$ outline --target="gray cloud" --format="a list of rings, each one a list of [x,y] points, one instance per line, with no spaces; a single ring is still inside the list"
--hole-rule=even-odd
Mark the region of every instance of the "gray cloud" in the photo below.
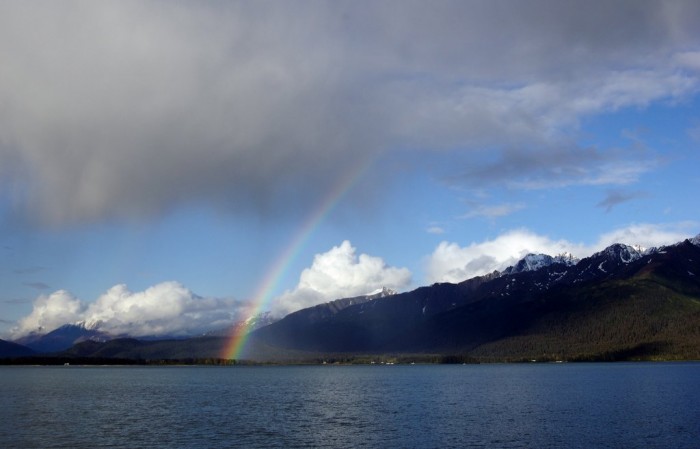
[[[27,298],[11,298],[13,299],[8,299],[2,300],[3,303],[10,304],[24,304],[31,303],[31,300]]]
[[[39,290],[46,290],[50,288],[50,286],[43,282],[37,281],[35,282],[27,282],[23,283],[23,285]]]
[[[605,198],[599,202],[596,206],[605,209],[606,212],[610,212],[615,207],[623,203],[631,201],[635,199],[644,198],[649,196],[648,192],[640,191],[609,190],[606,194]]]
[[[630,180],[651,167],[621,154],[592,150],[561,151],[562,144],[582,116],[694,94],[698,88],[698,72],[692,50],[700,46],[696,25],[700,20],[700,6],[695,2],[622,1],[611,4],[559,0],[516,2],[503,9],[492,2],[329,2],[227,3],[117,2],[7,3],[0,6],[0,102],[0,184],[15,213],[53,226],[117,218],[147,218],[188,203],[203,202],[232,212],[283,213],[314,203],[352,166],[365,164],[385,151],[403,148],[464,150],[471,166],[472,149],[500,148],[503,160],[466,174],[472,178],[507,177],[515,163],[525,161],[517,177],[534,186],[545,177],[560,181],[572,175],[583,184],[606,184],[609,173],[623,173]],[[526,163],[534,153],[538,164]]]
[[[460,217],[465,219],[479,217],[494,219],[500,217],[507,216],[526,207],[526,205],[522,203],[505,203],[492,205],[472,203],[469,211]]]
[[[35,274],[43,271],[46,270],[46,267],[38,266],[29,266],[31,267],[26,267],[14,269],[13,273],[20,275]]]
[[[687,131],[688,135],[690,136],[692,140],[696,142],[700,142],[700,120],[696,119],[694,125],[690,128]]]
[[[516,189],[540,189],[564,187],[574,185],[624,185],[636,182],[640,176],[656,167],[660,162],[650,154],[632,151],[614,150],[605,151],[594,148],[580,148],[574,145],[555,147],[544,146],[532,150],[516,149],[509,149],[498,155],[496,160],[470,166],[465,172],[452,178],[451,182],[465,183],[480,186],[497,184]]]

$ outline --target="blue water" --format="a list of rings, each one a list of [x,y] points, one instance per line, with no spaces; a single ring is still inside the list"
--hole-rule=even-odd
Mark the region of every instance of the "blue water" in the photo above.
[[[700,448],[700,363],[623,363],[617,364],[541,364],[436,366],[432,365],[261,367],[0,367],[0,448],[108,448],[329,447],[373,447],[604,448]]]

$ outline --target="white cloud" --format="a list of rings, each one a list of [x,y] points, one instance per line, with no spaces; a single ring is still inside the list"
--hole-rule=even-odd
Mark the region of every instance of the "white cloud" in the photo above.
[[[111,288],[92,303],[87,304],[63,290],[36,299],[31,314],[17,322],[17,326],[11,330],[12,338],[18,338],[34,331],[47,332],[65,324],[84,322],[88,325],[98,324],[100,330],[115,335],[127,334],[133,336],[170,335],[192,335],[204,331],[230,326],[238,319],[237,314],[240,304],[233,300],[216,298],[207,298],[198,296],[177,282],[163,282],[140,292],[132,292],[124,285],[117,285]]]
[[[435,225],[431,225],[433,226],[429,226],[426,230],[427,233],[431,234],[440,235],[445,233],[445,231],[442,227]]]
[[[647,248],[675,243],[696,234],[698,223],[685,222],[674,224],[635,224],[603,234],[594,242],[590,244],[576,243],[565,240],[554,240],[546,236],[537,234],[526,229],[517,229],[506,232],[490,240],[475,242],[465,247],[453,242],[441,242],[427,259],[426,268],[426,275],[428,282],[460,282],[473,277],[487,274],[510,266],[529,253],[542,253],[552,255],[568,252],[579,258],[586,257],[614,243],[622,243],[641,246]]]
[[[310,306],[336,299],[363,295],[382,287],[400,290],[406,287],[411,281],[411,274],[408,269],[388,266],[381,258],[364,254],[357,255],[354,247],[347,240],[323,253],[315,255],[311,267],[304,269],[300,276],[298,285],[292,290],[285,293],[273,301],[273,314],[280,316]]]
[[[460,282],[472,277],[488,274],[496,270],[501,270],[514,263],[529,253],[536,253],[557,254],[567,251],[577,255],[582,253],[582,247],[574,245],[564,240],[554,241],[545,236],[541,236],[525,229],[518,229],[504,233],[493,239],[468,245],[463,247],[456,243],[441,242],[427,260],[426,275],[428,282]]]
[[[690,237],[697,235],[699,231],[700,223],[687,221],[689,222],[684,222],[668,224],[633,224],[626,227],[617,229],[601,235],[598,240],[591,248],[595,251],[602,249],[614,243],[623,243],[648,248],[666,245],[678,242]]]
[[[199,331],[210,330],[231,325],[234,321],[237,303],[231,299],[207,298],[198,296],[177,282],[164,282],[140,292],[130,292],[125,285],[114,286],[88,307],[85,317],[87,322],[102,322],[106,329],[115,334],[125,333],[131,335],[168,335],[191,334]]]
[[[41,295],[34,302],[32,312],[27,316],[19,320],[16,327],[12,329],[11,333],[13,338],[17,338],[34,331],[42,333],[48,332],[67,323],[72,323],[81,319],[85,308],[83,303],[78,299],[65,290],[60,290],[48,295]]]

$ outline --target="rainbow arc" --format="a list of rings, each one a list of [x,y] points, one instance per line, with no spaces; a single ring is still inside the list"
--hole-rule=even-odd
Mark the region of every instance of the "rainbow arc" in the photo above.
[[[354,170],[349,170],[345,175],[328,193],[304,221],[283,251],[279,254],[262,279],[251,300],[246,311],[245,316],[254,316],[264,311],[269,307],[273,292],[277,289],[279,283],[290,265],[294,261],[319,225],[346,193],[350,190],[370,164],[370,160],[357,165]],[[250,330],[251,324],[243,322],[233,329],[223,349],[221,357],[227,359],[239,359],[245,348]]]

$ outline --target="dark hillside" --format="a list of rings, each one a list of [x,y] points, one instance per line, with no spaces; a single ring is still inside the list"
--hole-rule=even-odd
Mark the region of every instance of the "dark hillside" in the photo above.
[[[22,345],[0,339],[0,358],[19,357],[29,356],[35,353],[32,349]]]

